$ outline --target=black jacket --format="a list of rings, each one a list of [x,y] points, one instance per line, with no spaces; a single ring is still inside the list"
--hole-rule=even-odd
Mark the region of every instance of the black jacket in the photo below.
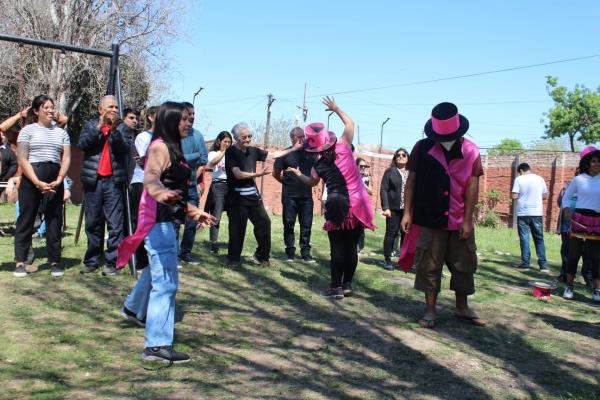
[[[1,164],[0,169],[0,181],[4,182],[15,175],[17,171],[18,165],[17,158],[13,151],[9,148],[0,148],[0,160]]]
[[[95,185],[98,176],[97,173],[100,158],[106,139],[97,125],[99,120],[97,118],[86,121],[81,131],[79,138],[78,146],[84,153],[84,157],[80,175],[82,183],[90,185]],[[128,176],[127,164],[129,163],[131,147],[131,138],[130,130],[124,123],[120,123],[115,131],[108,134],[110,157],[111,155],[112,177],[115,184],[122,184],[127,182]]]
[[[402,191],[402,176],[396,167],[390,167],[385,170],[380,187],[380,192],[381,206],[383,210],[391,209],[392,210],[400,210]]]

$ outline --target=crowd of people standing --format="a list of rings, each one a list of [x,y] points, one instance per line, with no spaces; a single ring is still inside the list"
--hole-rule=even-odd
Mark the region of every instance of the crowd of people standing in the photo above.
[[[92,274],[102,266],[102,275],[113,276],[136,254],[137,266],[143,272],[124,302],[122,316],[146,329],[144,361],[186,362],[190,357],[173,349],[175,301],[181,264],[196,265],[201,262],[192,255],[197,227],[209,227],[210,252],[219,254],[219,227],[224,211],[229,221],[226,266],[237,269],[241,262],[248,219],[252,224],[257,246],[252,258],[257,265],[271,267],[271,222],[255,179],[270,174],[282,185],[283,237],[287,262],[296,262],[295,220],[300,224],[299,261],[315,263],[310,244],[314,206],[311,188],[322,183],[327,192],[323,213],[330,246],[330,283],[322,295],[336,300],[353,295],[353,280],[366,231],[375,229],[368,161],[354,157],[354,122],[331,97],[324,98],[323,105],[341,119],[345,129],[339,137],[319,122],[291,129],[289,148],[273,152],[252,145],[253,130],[243,121],[218,134],[208,152],[202,134],[193,128],[195,113],[193,104],[169,102],[147,109],[142,117],[145,128],[138,133],[138,116],[134,110],[125,109],[121,121],[116,97],[107,95],[98,102],[98,115],[84,123],[77,144],[84,156],[80,176],[83,186],[87,242],[81,274]],[[464,137],[470,124],[453,103],[441,103],[434,107],[424,129],[426,138],[416,143],[410,152],[404,148],[397,149],[380,182],[381,209],[386,222],[383,246],[383,266],[387,271],[397,268],[391,257],[400,254],[400,266],[408,265],[416,271],[414,287],[424,293],[426,310],[418,324],[426,328],[436,327],[436,307],[444,263],[451,271],[450,288],[456,295],[455,317],[481,327],[487,323],[468,306],[467,297],[475,292],[474,276],[477,266],[473,212],[478,199],[479,179],[484,173],[477,145]],[[30,107],[1,124],[2,131],[22,118],[26,119],[16,141],[16,161],[9,146],[0,150],[2,180],[19,175],[15,244],[15,277],[27,277],[36,215],[43,214],[51,276],[65,275],[61,263],[62,211],[67,174],[71,159],[71,141],[64,127],[67,119],[55,111],[54,100],[42,94],[34,99]],[[564,298],[573,298],[573,282],[579,260],[582,256],[593,287],[593,300],[600,303],[600,174],[600,151],[590,146],[582,152],[578,174],[561,196],[562,218],[570,223],[564,234],[562,279],[566,282]],[[546,183],[525,164],[521,164],[511,194],[516,203],[521,251],[521,269],[530,267],[529,234],[533,235],[540,271],[547,271],[542,222]],[[205,206],[200,208],[205,172],[212,172]],[[131,194],[131,226],[125,223],[126,192]],[[264,164],[267,159],[274,159],[273,170]]]

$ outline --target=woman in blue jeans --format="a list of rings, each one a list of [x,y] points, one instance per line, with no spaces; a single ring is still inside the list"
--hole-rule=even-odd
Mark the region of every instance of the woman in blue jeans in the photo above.
[[[181,138],[186,137],[190,127],[187,110],[181,103],[167,102],[162,104],[157,113],[152,141],[148,149],[146,165],[144,171],[144,189],[140,203],[136,232],[119,245],[117,259],[117,268],[122,268],[143,240],[149,259],[149,266],[144,269],[140,278],[124,303],[122,313],[126,318],[140,326],[145,326],[145,350],[142,355],[143,361],[158,361],[172,363],[188,362],[190,358],[187,354],[175,351],[173,347],[175,308],[175,297],[178,286],[177,253],[177,242],[173,222],[184,223],[186,216],[203,225],[207,225],[215,221],[213,217],[187,202],[189,181],[191,174],[190,168],[185,162],[181,147]]]

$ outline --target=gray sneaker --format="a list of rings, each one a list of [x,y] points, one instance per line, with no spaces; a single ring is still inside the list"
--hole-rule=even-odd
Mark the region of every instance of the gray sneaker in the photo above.
[[[57,264],[53,264],[55,265],[52,265],[50,274],[54,277],[60,277],[64,276],[64,270]]]
[[[18,277],[18,278],[22,277],[26,277],[28,273],[27,272],[24,264],[21,264],[16,266],[14,271],[13,274],[14,277]]]
[[[104,266],[102,271],[102,275],[105,276],[112,276],[116,275],[117,271],[115,267],[113,266]]]
[[[98,268],[98,266],[96,266],[84,265],[82,269],[80,271],[81,274],[87,274],[95,272]]]
[[[573,299],[574,295],[573,288],[572,286],[566,286],[564,291],[563,294],[563,298],[568,299],[568,300]]]
[[[191,360],[190,356],[185,353],[179,352],[173,350],[172,346],[164,346],[160,347],[147,347],[142,355],[142,361],[154,361],[172,364],[183,363],[188,362]]]

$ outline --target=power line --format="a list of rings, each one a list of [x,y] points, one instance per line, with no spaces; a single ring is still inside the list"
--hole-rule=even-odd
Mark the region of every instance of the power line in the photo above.
[[[382,86],[369,88],[355,89],[343,91],[307,96],[309,98],[346,94],[373,91],[401,87],[411,86],[429,83],[473,77],[493,74],[519,70],[527,69],[556,64],[583,60],[600,57],[600,53],[591,55],[573,58],[552,61],[534,64],[506,68],[488,71],[466,74],[452,76],[433,79],[410,82]],[[295,100],[293,98],[285,100]]]

